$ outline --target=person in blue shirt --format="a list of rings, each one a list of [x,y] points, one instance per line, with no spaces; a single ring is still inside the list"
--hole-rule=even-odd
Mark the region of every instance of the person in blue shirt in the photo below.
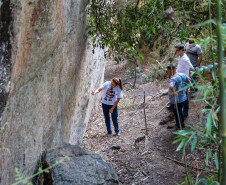
[[[185,127],[184,122],[184,115],[183,111],[184,105],[187,99],[186,91],[185,89],[181,90],[183,88],[190,82],[190,78],[184,74],[182,73],[178,73],[177,74],[175,65],[171,64],[170,63],[167,67],[167,74],[169,75],[170,79],[168,95],[169,95],[169,99],[173,109],[174,115],[176,122],[176,129],[182,129]]]

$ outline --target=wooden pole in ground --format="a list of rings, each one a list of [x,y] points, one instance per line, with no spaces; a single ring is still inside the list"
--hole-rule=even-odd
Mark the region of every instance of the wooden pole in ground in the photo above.
[[[145,122],[146,136],[148,135],[147,121],[146,118],[145,105],[145,90],[144,92],[144,116]]]

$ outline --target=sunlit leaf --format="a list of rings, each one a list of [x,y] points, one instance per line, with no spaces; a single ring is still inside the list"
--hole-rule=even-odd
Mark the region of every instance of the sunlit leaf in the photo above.
[[[184,145],[186,141],[184,139],[179,145],[176,150],[176,151],[180,151]]]

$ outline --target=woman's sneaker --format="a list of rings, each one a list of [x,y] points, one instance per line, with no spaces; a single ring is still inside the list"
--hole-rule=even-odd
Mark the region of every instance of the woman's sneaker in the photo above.
[[[118,136],[120,136],[120,132],[119,132],[115,134]]]

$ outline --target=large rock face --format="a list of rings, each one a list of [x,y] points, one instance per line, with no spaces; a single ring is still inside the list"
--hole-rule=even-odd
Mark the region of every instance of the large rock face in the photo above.
[[[51,168],[48,174],[45,173],[40,175],[41,176],[35,178],[34,184],[45,185],[45,184],[52,185],[75,185],[79,184],[84,185],[115,185],[119,183],[117,175],[114,170],[110,164],[105,162],[101,159],[100,155],[90,152],[84,150],[77,145],[72,145],[64,143],[64,144],[58,147],[48,151],[47,152],[42,159],[43,167],[45,169],[56,164],[56,161],[63,161],[55,166],[56,167]],[[63,158],[66,156],[69,160]]]
[[[0,151],[0,169],[1,179],[0,181],[3,185],[10,184],[15,181],[15,174],[14,169],[17,167],[24,176],[28,176],[34,172],[35,163],[43,150],[59,145],[63,142],[69,142],[73,144],[80,144],[91,112],[95,102],[94,97],[91,97],[90,88],[96,88],[102,83],[105,63],[102,50],[97,50],[93,56],[92,49],[88,45],[87,30],[86,21],[87,17],[85,11],[89,0],[0,0],[0,45],[0,68],[5,70],[0,70],[1,80],[0,82],[1,126],[7,124],[4,129],[0,134],[0,147],[6,147],[9,151]]]

